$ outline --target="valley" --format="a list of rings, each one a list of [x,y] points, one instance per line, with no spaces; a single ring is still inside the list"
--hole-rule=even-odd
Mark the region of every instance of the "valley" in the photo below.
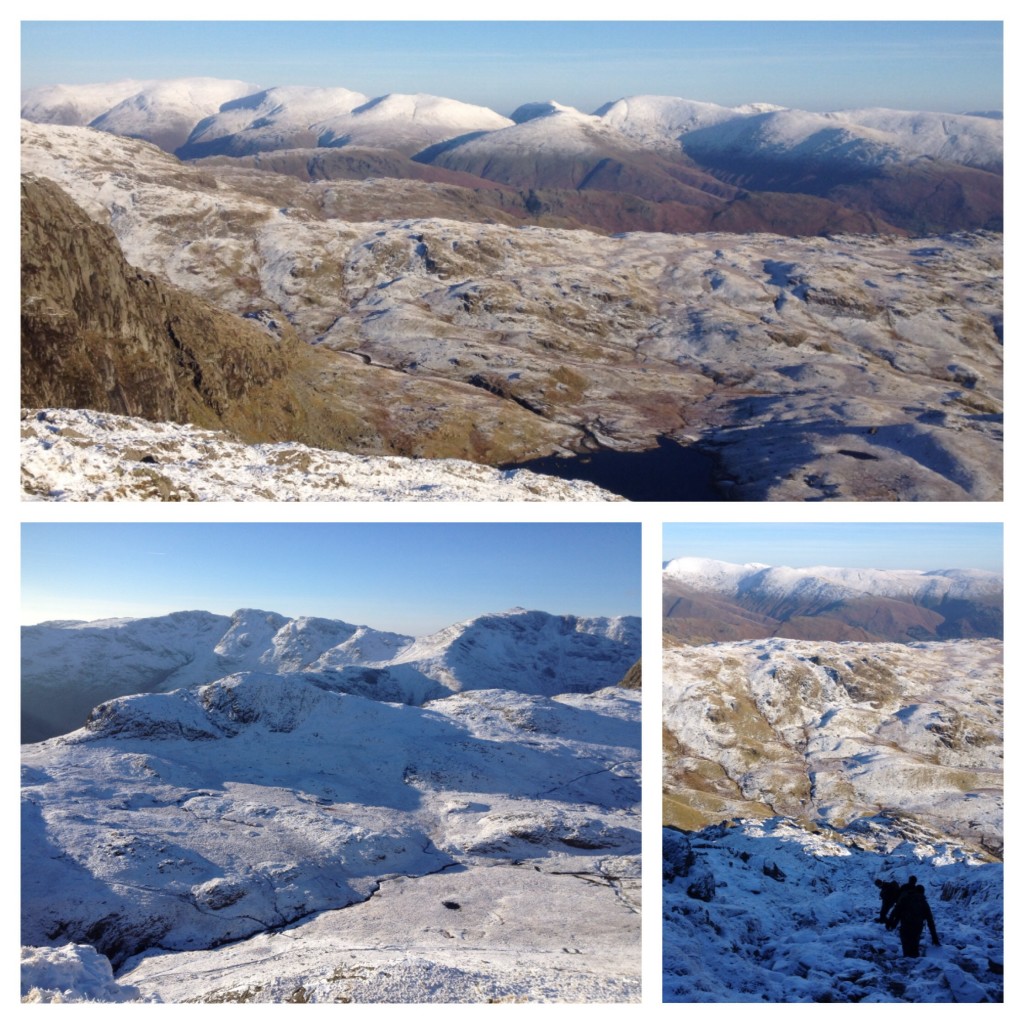
[[[509,118],[435,97],[349,97],[349,110],[332,116],[345,90],[267,90],[221,103],[175,146],[155,133],[181,105],[171,82],[87,119],[109,90],[75,115],[44,94],[25,106],[21,159],[29,191],[58,186],[86,216],[111,229],[127,263],[108,266],[109,283],[85,294],[69,265],[23,281],[23,405],[29,408],[79,407],[228,430],[245,442],[294,441],[359,455],[468,460],[492,466],[528,466],[593,482],[631,500],[998,500],[1002,492],[1002,246],[994,195],[1001,201],[1001,130],[999,121],[856,112],[828,123],[855,144],[823,151],[810,191],[751,192],[694,163],[688,139],[750,149],[748,160],[796,161],[816,132],[815,115],[753,106],[734,109],[664,97],[632,97],[591,116],[556,104],[525,104]],[[171,286],[169,314],[195,300],[242,321],[238,328],[219,327],[168,356],[193,396],[143,412],[131,366],[104,368],[84,391],[53,370],[54,349],[90,352],[125,329],[104,308],[132,269]],[[228,401],[193,383],[224,336],[259,335],[237,358],[240,382]],[[642,456],[669,446],[702,469],[696,486],[641,487]],[[899,175],[919,178],[926,170],[960,192],[955,214],[924,210],[916,197],[897,216]],[[26,259],[47,266],[45,238],[72,229],[84,214],[52,197],[38,214],[42,250]],[[274,396],[268,405],[259,368],[273,361]],[[769,156],[748,140],[774,140]]]

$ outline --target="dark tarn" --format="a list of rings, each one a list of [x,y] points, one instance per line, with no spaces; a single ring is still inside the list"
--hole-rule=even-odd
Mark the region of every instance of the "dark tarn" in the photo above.
[[[576,479],[590,482],[632,501],[720,501],[724,498],[714,485],[715,457],[709,450],[695,445],[684,445],[665,437],[657,437],[657,447],[642,451],[618,451],[603,449],[569,457],[549,456],[520,463],[505,463],[499,469],[523,469],[564,479]]]

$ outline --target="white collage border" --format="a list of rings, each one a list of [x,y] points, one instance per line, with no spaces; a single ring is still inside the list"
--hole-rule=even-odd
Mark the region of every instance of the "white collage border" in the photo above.
[[[1014,686],[1022,660],[1013,626],[1020,620],[1021,533],[1024,529],[1019,447],[1012,428],[1005,461],[1005,502],[998,503],[857,504],[853,503],[642,503],[505,504],[491,503],[363,503],[341,504],[213,503],[205,505],[21,503],[15,444],[2,446],[3,480],[0,521],[5,578],[0,598],[9,649],[18,650],[20,524],[26,522],[642,522],[644,654],[646,680],[643,717],[643,776],[646,782],[643,833],[643,995],[641,1004],[595,1004],[583,1010],[595,1024],[616,1024],[621,1019],[676,1020],[681,1007],[661,1004],[661,888],[660,849],[661,709],[660,705],[662,524],[678,522],[798,523],[887,522],[996,522],[1004,524],[1007,719],[1006,734],[1007,846],[1011,867],[1017,863],[1018,810],[1014,783],[1020,778],[1014,747],[1021,734]],[[1017,199],[1012,190],[1019,152],[1015,98],[1020,95],[1017,64],[1021,18],[1009,3],[977,2],[967,9],[944,0],[927,5],[866,0],[850,11],[822,10],[822,4],[796,0],[784,6],[787,19],[820,20],[823,14],[859,19],[1000,20],[1004,21],[1005,95],[1008,110],[1006,218],[1013,230],[1018,223]],[[260,0],[246,5],[180,0],[166,13],[119,0],[86,5],[41,0],[5,17],[2,74],[11,81],[5,93],[13,120],[19,63],[20,19],[70,19],[179,20],[221,18],[281,19],[281,7]],[[300,10],[303,20],[435,17],[480,20],[480,5],[458,0],[417,6],[405,0],[367,11],[311,0]],[[623,8],[606,0],[549,3],[525,0],[495,13],[494,18],[622,20]],[[5,228],[4,286],[14,320],[18,229],[15,182],[18,164],[17,137],[11,124],[4,150],[10,175],[2,208]],[[7,900],[0,967],[5,1000],[16,1001],[18,927],[17,898]],[[3,790],[9,837],[0,848],[3,866],[15,890],[20,858],[17,842],[17,791],[12,781]],[[179,1015],[187,1012],[276,1013],[277,1007],[156,1007],[102,1005],[102,1013]],[[704,18],[704,10],[639,0],[624,11],[632,19]],[[1022,888],[1011,869],[1006,881],[1006,950],[1012,965],[1020,946],[1016,916]],[[13,336],[2,352],[4,386],[10,389],[10,436],[16,436],[18,370]],[[414,1005],[411,1011],[428,1024],[479,1012],[477,1005]],[[774,20],[764,6],[742,0],[710,15],[717,20]],[[6,779],[16,778],[18,716],[11,711],[4,726]],[[1017,245],[1007,246],[1009,339],[1018,320],[1014,291]],[[883,1017],[921,1013],[947,1015],[956,1009],[942,1004],[896,1007],[874,1004]],[[391,1006],[346,1006],[340,1011],[371,1020],[390,1021]],[[1020,377],[1012,351],[1006,366],[1006,393],[1015,396]],[[761,1018],[802,1011],[793,1004],[773,1004],[753,1010]],[[529,1013],[564,1014],[568,1006],[530,1004]],[[1007,1006],[1021,1002],[1012,974],[1007,983]],[[525,1020],[523,1006],[494,1010]],[[82,1006],[68,1012],[94,1014],[97,1006]]]

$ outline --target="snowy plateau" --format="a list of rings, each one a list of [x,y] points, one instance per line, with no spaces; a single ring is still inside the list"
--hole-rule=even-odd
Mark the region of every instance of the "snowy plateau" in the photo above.
[[[640,994],[640,712],[638,619],[582,619],[518,609],[453,625],[429,637],[412,638],[336,621],[243,610],[230,617],[190,611],[152,619],[46,623],[24,629],[24,688],[37,697],[25,733],[50,737],[22,746],[22,998],[29,1001],[258,1002],[638,1002]],[[82,726],[66,733],[67,719],[95,700]]]
[[[687,613],[665,637],[663,672],[664,836],[664,997],[667,1001],[802,1002],[1003,1002],[1003,649],[992,607],[1001,605],[1002,577],[978,571],[921,572],[830,568],[800,569],[682,557],[665,566],[666,607],[681,602]],[[899,935],[878,921],[880,902],[875,880],[905,883],[911,874],[924,886],[941,944],[923,944],[920,958],[903,957]],[[730,601],[747,639],[706,640],[706,610],[694,602],[699,594]],[[851,607],[858,621],[895,628],[900,638],[825,639],[818,615],[836,614],[825,632],[848,626]],[[903,604],[923,611],[934,632],[925,641],[903,635],[908,619],[892,610]]]
[[[23,406],[32,410],[79,409],[227,431],[244,443],[288,442],[360,456],[432,459],[443,477],[451,459],[585,480],[631,500],[1000,500],[1002,493],[1002,122],[996,118],[873,109],[817,114],[756,104],[730,108],[672,97],[634,96],[585,114],[554,101],[524,103],[507,118],[481,107],[426,95],[365,96],[349,91],[187,79],[36,89],[23,97]],[[119,492],[80,491],[56,449],[34,449],[25,492],[37,498],[111,498]],[[188,493],[150,464],[160,486],[190,500],[212,497],[203,485]],[[454,492],[441,488],[417,496],[447,500]]]

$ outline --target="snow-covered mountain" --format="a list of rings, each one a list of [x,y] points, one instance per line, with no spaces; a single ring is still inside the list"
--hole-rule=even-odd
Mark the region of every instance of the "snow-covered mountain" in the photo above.
[[[986,862],[923,830],[879,816],[844,829],[813,828],[785,817],[712,826],[693,833],[664,831],[664,998],[665,1002],[806,1003],[994,1003],[1003,1001],[1003,865]],[[932,945],[925,931],[920,960],[902,957],[899,935],[877,921],[880,905],[875,880],[905,883],[912,874],[924,888],[941,945]]]
[[[770,104],[754,103],[733,107],[727,107],[712,103],[667,96],[639,95],[624,98],[603,105],[594,113],[606,123],[644,147],[679,153],[682,138],[691,131],[717,124],[737,120],[783,108]]]
[[[125,694],[163,692],[212,682],[230,673],[261,672],[287,677],[295,674],[323,688],[413,704],[465,690],[500,688],[540,695],[590,691],[617,683],[640,655],[640,626],[638,618],[580,618],[519,609],[477,617],[420,639],[322,618],[289,619],[274,612],[244,609],[230,617],[201,612],[180,612],[153,618],[78,623],[56,622],[22,628],[22,714],[25,740],[35,741],[80,727],[95,706]]]
[[[171,152],[185,141],[198,122],[213,114],[224,105],[254,92],[257,87],[250,83],[212,78],[181,78],[164,80],[127,81],[73,86],[44,86],[27,90],[22,96],[22,117],[36,122],[69,125],[87,125],[112,134],[145,139]]]
[[[638,620],[583,618],[522,611],[482,616],[421,640],[320,618],[289,618],[248,608],[228,617],[193,611],[151,619],[47,623],[24,630],[24,686],[44,704],[57,705],[82,690],[103,698],[81,729],[23,747],[22,890],[23,998],[29,1001],[133,1000],[230,1002],[635,1001],[639,999],[640,690],[609,684],[639,652]],[[388,687],[408,684],[396,703]]]
[[[500,183],[525,195],[503,198],[498,209],[523,201],[533,216],[549,212],[607,230],[780,230],[797,235],[839,230],[928,233],[981,228],[1002,230],[1002,121],[995,117],[873,108],[817,114],[755,102],[731,108],[677,97],[639,95],[608,102],[591,115],[554,101],[523,103],[508,119],[486,108],[438,96],[389,94],[371,99],[343,88],[282,86],[239,94],[240,83],[222,83],[224,101],[214,108],[217,85],[206,80],[175,79],[162,82],[43,88],[24,96],[23,117],[40,122],[82,124],[150,140],[187,159],[206,157],[253,159],[269,153],[282,154],[273,168],[299,177],[418,178],[429,165],[434,178],[490,192]],[[344,159],[323,159],[317,151],[352,150]],[[97,111],[106,98],[118,101],[109,110]]]
[[[666,628],[672,635],[685,640],[749,638],[774,635],[810,639],[908,640],[938,637],[1002,636],[1002,574],[968,569],[927,571],[824,567],[794,569],[757,564],[737,565],[704,558],[685,557],[672,560],[664,567]]]
[[[458,101],[424,94],[389,94],[371,100],[345,113],[326,119],[321,126],[320,145],[330,147],[353,145],[375,148],[388,148],[411,154],[432,145],[470,133],[498,131],[511,124],[509,119],[487,108]]]
[[[123,104],[162,111],[174,118],[198,114],[202,116],[215,110],[221,103],[252,91],[254,86],[243,82],[204,78],[184,78],[165,80],[142,80],[128,79],[105,83],[39,86],[24,91],[22,95],[21,116],[32,122],[68,125],[87,125],[104,116]],[[110,130],[116,134],[117,118],[110,122]]]
[[[590,193],[627,193],[657,202],[672,202],[718,210],[727,202],[739,198],[739,190],[725,184],[678,159],[643,146],[601,118],[554,102],[528,104],[512,113],[515,124],[497,131],[479,132],[441,144],[414,155],[415,160],[519,188],[571,190],[584,190]]]
[[[67,943],[89,944],[113,962],[121,982],[152,998],[218,1001],[343,1001],[387,998],[352,988],[385,963],[406,975],[402,1001],[485,999],[515,978],[507,950],[528,967],[514,990],[522,997],[563,999],[582,992],[619,1000],[637,998],[639,931],[628,879],[639,877],[639,694],[621,688],[555,699],[490,690],[455,695],[421,710],[328,691],[300,679],[244,672],[192,690],[119,698],[102,706],[82,731],[24,748],[23,940],[31,949],[24,989],[72,955]],[[268,942],[283,928],[295,939],[314,933],[330,939],[316,957],[268,956]],[[385,900],[393,922],[368,943],[358,906],[373,897]],[[244,946],[217,950],[225,942],[259,935],[261,964],[225,980]],[[559,982],[563,958],[537,946],[537,935],[577,953],[573,984]],[[440,970],[433,996],[421,992],[410,969],[433,961]],[[477,980],[476,997],[444,973],[456,967]],[[475,959],[493,946],[491,965]],[[147,961],[161,954],[155,974]],[[174,976],[191,972],[175,989]]]
[[[219,110],[195,124],[180,150],[182,157],[199,157],[219,154],[237,156],[267,150],[298,148],[317,145],[320,133],[313,127],[341,110],[349,110],[368,101],[365,95],[342,88],[278,87],[253,92],[222,105]]]
[[[755,102],[733,107],[669,96],[636,95],[608,102],[589,115],[553,101],[522,104],[509,119],[489,109],[442,97],[394,94],[371,98],[347,89],[289,85],[264,89],[241,82],[183,78],[178,79],[38,87],[22,94],[22,117],[37,122],[92,125],[106,131],[149,139],[171,150],[176,147],[159,136],[176,134],[191,118],[191,135],[181,154],[188,157],[219,153],[236,155],[265,149],[347,144],[403,149],[421,148],[471,132],[493,132],[555,112],[572,115],[559,123],[569,138],[581,122],[605,126],[640,149],[678,152],[680,145],[692,155],[767,157],[825,163],[839,161],[870,166],[922,157],[979,167],[1002,167],[1002,127],[1000,119],[966,114],[918,112],[876,108],[814,113]],[[516,146],[526,145],[533,136],[515,134]],[[547,131],[537,138],[551,146],[553,134]]]
[[[1000,170],[1002,165],[1003,129],[1001,120],[973,116],[870,108],[817,114],[798,110],[773,110],[697,125],[683,136],[682,150],[702,162],[713,165],[722,161],[781,161],[816,168],[831,166],[849,173],[858,168],[876,168],[885,164],[906,163],[922,157],[981,169]]]
[[[277,87],[225,104],[218,113],[196,124],[186,142],[176,151],[184,160],[216,155],[242,156],[256,152],[317,147],[360,146],[410,153],[469,132],[492,131],[512,123],[507,119],[486,108],[434,96],[390,94],[372,99],[343,88]]]
[[[685,556],[668,561],[664,568],[665,578],[683,582],[695,589],[734,596],[744,593],[755,593],[769,597],[795,592],[813,599],[828,600],[869,594],[923,601],[951,598],[967,599],[1002,595],[1003,580],[1002,573],[975,569],[903,570],[819,566],[804,568],[774,567],[760,563],[736,564],[705,558]]]

